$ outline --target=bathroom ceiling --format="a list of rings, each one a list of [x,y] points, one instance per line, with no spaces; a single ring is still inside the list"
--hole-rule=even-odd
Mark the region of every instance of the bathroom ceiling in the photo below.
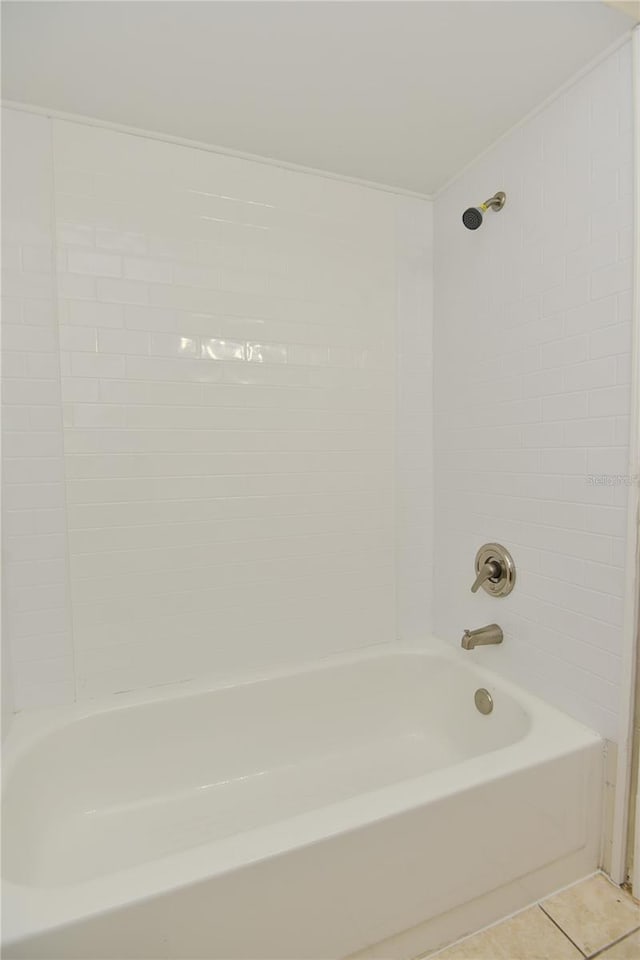
[[[626,13],[600,2],[531,2],[527,0],[455,2],[346,2],[257,2],[242,0],[226,2],[3,2],[3,98],[97,118],[428,194],[432,193],[590,60],[633,26]]]

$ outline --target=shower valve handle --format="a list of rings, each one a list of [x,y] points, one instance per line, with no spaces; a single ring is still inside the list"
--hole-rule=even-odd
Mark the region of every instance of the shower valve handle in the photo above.
[[[492,542],[483,545],[476,553],[475,562],[475,568],[476,578],[471,588],[474,594],[481,588],[492,597],[505,597],[512,591],[515,584],[516,574],[515,564],[509,551],[499,543]]]
[[[483,564],[479,570],[476,578],[471,588],[471,592],[476,593],[484,582],[488,580],[498,580],[502,573],[502,568],[500,563],[496,559],[491,559]]]

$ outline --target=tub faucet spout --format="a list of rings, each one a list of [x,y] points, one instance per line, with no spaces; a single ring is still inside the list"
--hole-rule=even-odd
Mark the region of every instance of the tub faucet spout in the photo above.
[[[478,645],[499,644],[503,642],[504,635],[500,626],[496,624],[492,624],[473,630],[465,629],[461,641],[462,648],[466,650],[472,650]]]

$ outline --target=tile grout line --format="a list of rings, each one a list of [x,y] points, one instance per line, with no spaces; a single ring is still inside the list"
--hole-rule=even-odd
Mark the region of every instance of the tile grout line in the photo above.
[[[621,943],[633,934],[640,931],[640,925],[627,932],[623,935],[612,941],[592,954],[588,955],[587,960],[593,960],[602,955],[603,952]]]
[[[563,935],[578,951],[581,957],[586,958],[587,956],[584,952],[578,945],[543,907],[541,903],[536,904],[542,912],[554,925]]]

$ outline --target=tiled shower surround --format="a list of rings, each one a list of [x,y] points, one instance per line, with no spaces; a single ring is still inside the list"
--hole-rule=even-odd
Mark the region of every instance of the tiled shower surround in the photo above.
[[[2,508],[3,536],[3,619],[2,642],[3,713],[10,702],[16,709],[72,701],[74,692],[67,553],[63,444],[55,286],[52,186],[51,124],[41,118],[14,111],[2,110],[2,365],[3,485]]]
[[[85,697],[215,673],[219,675],[327,654],[388,639],[394,632],[393,446],[396,198],[391,194],[79,124],[28,118],[52,132],[60,360],[76,693]],[[414,200],[415,216],[425,206]]]
[[[136,137],[69,124],[54,124],[61,360],[71,577],[78,690],[82,696],[307,658],[387,639],[393,632],[393,518],[394,206],[393,196]]]
[[[503,646],[479,651],[482,660],[615,740],[617,736],[624,574],[631,364],[632,120],[631,49],[627,43],[527,123],[504,138],[435,201],[435,405],[435,554],[444,575],[435,594],[435,633],[454,638],[463,627],[476,627],[497,620],[506,632]],[[475,552],[482,543],[496,540],[510,547],[517,565],[518,579],[514,592],[503,601],[469,593]],[[459,228],[460,211],[499,190],[507,192],[507,204],[500,214],[488,213],[476,234]]]
[[[588,474],[626,474],[630,325],[631,155],[630,50],[624,46],[476,162],[433,202],[84,124],[6,111],[5,148],[10,159],[12,206],[5,316],[7,590],[5,610],[13,658],[15,704],[19,709],[213,674],[223,676],[395,639],[425,643],[431,630],[458,645],[462,629],[497,621],[506,629],[503,646],[471,653],[611,737],[616,737],[626,487],[589,484]],[[506,543],[519,567],[516,591],[504,601],[470,593],[475,550],[488,539]],[[474,234],[461,227],[461,212],[503,188],[508,205]],[[42,227],[37,242],[23,228],[31,216]],[[51,273],[54,232],[58,269]]]

